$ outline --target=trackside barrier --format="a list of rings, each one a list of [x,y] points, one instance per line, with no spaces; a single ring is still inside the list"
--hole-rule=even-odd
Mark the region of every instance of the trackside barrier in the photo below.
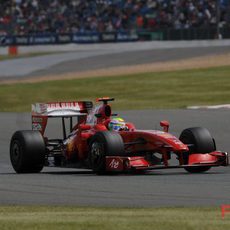
[[[12,47],[16,45],[36,45],[57,44],[64,44],[73,43],[80,44],[97,43],[120,42],[128,42],[137,41],[138,39],[138,34],[136,33],[126,32],[122,32],[100,33],[94,32],[92,33],[76,33],[62,34],[52,33],[28,35],[18,35],[10,36],[12,35],[1,36],[0,34],[0,46],[12,46]]]
[[[230,205],[221,205],[221,211],[222,219],[224,219],[226,213],[230,213]]]
[[[15,45],[10,45],[8,48],[8,55],[14,56],[18,55],[18,47]]]

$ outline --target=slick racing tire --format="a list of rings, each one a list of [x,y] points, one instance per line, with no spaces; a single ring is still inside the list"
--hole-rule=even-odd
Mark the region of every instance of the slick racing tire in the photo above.
[[[25,130],[23,131],[16,131],[13,135],[11,139],[10,148],[10,157],[11,163],[14,169],[17,173],[39,173],[43,168],[45,160],[45,143],[43,138],[40,132],[39,131]]]
[[[196,167],[186,167],[184,168],[187,172],[192,173],[200,173],[208,171],[211,167],[209,166],[198,166]]]
[[[199,127],[195,127],[193,128],[189,128],[184,130],[181,134],[179,138],[184,144],[192,145],[190,146],[189,147],[189,152],[185,153],[184,156],[184,161],[186,165],[188,162],[189,154],[196,153],[208,153],[216,150],[215,142],[210,133],[206,128]],[[207,171],[212,167],[206,166],[198,166],[196,167],[185,167],[185,170],[191,173],[199,173]]]
[[[94,172],[98,174],[102,174],[106,172],[106,156],[119,156],[124,154],[124,145],[123,140],[119,133],[107,131],[103,131],[105,132],[99,132],[94,135],[90,141],[90,149],[89,158],[91,167]]]

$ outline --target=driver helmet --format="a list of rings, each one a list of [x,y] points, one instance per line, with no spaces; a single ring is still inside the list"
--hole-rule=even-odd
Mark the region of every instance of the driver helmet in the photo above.
[[[120,131],[125,130],[127,129],[124,119],[120,118],[115,118],[113,119],[109,122],[108,127],[110,131]]]

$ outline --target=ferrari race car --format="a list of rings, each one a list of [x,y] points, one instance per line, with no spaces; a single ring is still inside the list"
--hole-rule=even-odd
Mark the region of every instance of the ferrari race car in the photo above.
[[[133,124],[120,119],[116,119],[117,114],[113,114],[109,102],[115,100],[112,98],[99,98],[95,107],[91,101],[70,102],[38,103],[32,105],[32,130],[28,130],[16,131],[11,138],[10,149],[10,157],[13,168],[18,173],[37,173],[41,171],[44,166],[64,167],[83,168],[92,169],[95,173],[100,174],[111,172],[137,172],[156,169],[177,168],[182,168],[191,173],[197,173],[204,172],[215,166],[225,166],[229,165],[227,152],[216,151],[215,141],[212,137],[207,129],[199,127],[185,129],[181,134],[179,139],[168,132],[170,124],[166,121],[161,121],[160,124],[163,130],[137,130]],[[61,117],[63,138],[57,139],[49,139],[45,134],[48,119],[55,117]],[[173,154],[175,163],[173,165],[170,160]],[[66,128],[67,122],[69,123],[69,128]],[[72,120],[76,119],[76,125]]]

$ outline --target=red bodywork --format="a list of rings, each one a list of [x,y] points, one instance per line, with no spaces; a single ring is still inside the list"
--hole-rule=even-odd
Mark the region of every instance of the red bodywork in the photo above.
[[[187,167],[208,166],[224,166],[228,165],[228,158],[227,153],[218,151],[204,154],[198,153],[190,154],[186,163],[183,156],[189,151],[189,147],[172,134],[168,133],[169,125],[168,121],[163,121],[159,124],[163,127],[163,131],[155,130],[137,130],[133,123],[125,123],[129,131],[119,131],[124,143],[126,154],[119,156],[111,156],[109,153],[106,157],[106,171],[115,171],[144,170],[149,170],[163,168]],[[87,160],[89,155],[89,144],[90,140],[97,132],[108,131],[108,124],[115,114],[112,114],[111,106],[107,103],[112,99],[108,98],[102,98],[97,100],[100,104],[93,108],[92,102],[67,102],[40,104],[33,105],[32,114],[32,126],[33,130],[39,130],[44,136],[48,118],[51,117],[61,117],[63,125],[63,136],[62,143],[58,145],[55,150],[61,150],[57,153],[62,155],[66,162],[73,163],[81,163]],[[68,135],[66,133],[64,120],[70,118],[70,131]],[[175,154],[179,164],[170,165],[171,154]],[[147,156],[156,153],[161,156],[155,162]],[[44,137],[51,153],[55,152],[50,147],[53,140]],[[72,117],[78,117],[78,121],[74,126],[72,123]],[[47,160],[51,155],[53,154],[49,154]],[[46,164],[51,165],[51,163]]]

